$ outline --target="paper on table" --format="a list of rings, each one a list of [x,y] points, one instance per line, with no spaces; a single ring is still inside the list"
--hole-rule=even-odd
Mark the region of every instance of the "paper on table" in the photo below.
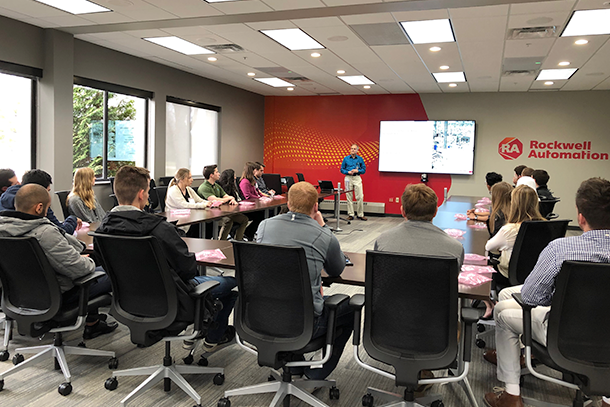
[[[482,274],[487,274],[496,273],[496,271],[493,267],[489,266],[481,266],[464,264],[462,267],[461,271],[464,272],[472,272]]]
[[[240,201],[239,204],[242,205],[248,206],[249,205],[255,205],[255,203],[250,201]]]
[[[468,219],[467,215],[460,213],[456,214],[454,216],[456,220],[466,220]]]
[[[480,222],[476,222],[473,224],[467,226],[474,229],[487,229],[487,227],[485,223]]]
[[[444,229],[444,231],[450,236],[456,238],[461,238],[466,232],[462,230],[456,229],[450,229]]]
[[[210,260],[221,260],[226,259],[226,257],[223,252],[219,249],[216,249],[212,250],[205,250],[198,252],[195,254],[196,258],[197,261]]]
[[[484,275],[472,272],[463,272],[459,274],[458,279],[459,284],[470,286],[476,286],[481,285],[491,280],[491,278]]]
[[[173,209],[175,210],[170,210],[170,215],[173,216],[189,216],[190,214],[190,209]]]
[[[464,264],[477,265],[483,266],[487,265],[487,261],[489,257],[471,253],[466,253],[464,257]]]
[[[282,199],[285,197],[281,195],[275,195],[274,194],[273,199]]]

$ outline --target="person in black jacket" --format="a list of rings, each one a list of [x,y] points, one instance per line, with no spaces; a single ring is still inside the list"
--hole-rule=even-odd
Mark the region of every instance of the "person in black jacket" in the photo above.
[[[216,350],[218,345],[225,344],[233,340],[235,333],[234,327],[228,325],[228,318],[233,308],[238,293],[231,290],[238,285],[234,277],[208,276],[198,276],[195,255],[189,252],[186,244],[181,238],[177,228],[162,217],[144,212],[143,209],[148,202],[149,182],[149,171],[144,168],[129,166],[119,168],[114,183],[114,189],[119,205],[110,211],[97,229],[97,233],[102,233],[129,236],[156,236],[165,254],[178,289],[179,305],[177,320],[191,323],[194,319],[194,303],[188,294],[195,286],[209,280],[214,280],[221,283],[210,292],[214,297],[221,301],[223,306],[216,316],[215,327],[208,331],[203,346],[206,353]],[[184,347],[188,349],[193,347],[194,343],[190,341],[185,341]]]
[[[537,188],[536,189],[540,200],[551,200],[555,199],[555,198],[549,189],[547,185],[550,177],[547,171],[540,169],[538,169],[533,172],[532,176],[536,183]]]

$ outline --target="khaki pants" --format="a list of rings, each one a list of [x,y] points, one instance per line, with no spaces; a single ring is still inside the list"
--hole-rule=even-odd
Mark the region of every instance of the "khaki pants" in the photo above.
[[[244,233],[248,225],[249,218],[245,214],[237,213],[230,216],[225,217],[224,216],[220,222],[221,226],[220,237],[219,235],[220,240],[227,240],[229,234],[232,228],[234,223],[240,224],[233,239],[240,241],[243,240]]]
[[[356,201],[356,212],[358,217],[364,217],[363,200],[363,192],[362,181],[360,175],[346,175],[344,180],[346,189],[351,189],[355,195]],[[352,192],[346,193],[347,203],[347,209],[348,215],[353,217],[354,215],[353,201]]]

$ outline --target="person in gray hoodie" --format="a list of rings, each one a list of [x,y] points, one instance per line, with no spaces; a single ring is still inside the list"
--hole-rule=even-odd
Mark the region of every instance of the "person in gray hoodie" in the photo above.
[[[96,268],[94,261],[86,255],[79,254],[85,249],[85,245],[73,236],[56,227],[46,216],[51,200],[49,193],[45,188],[37,184],[28,184],[19,189],[15,197],[15,211],[0,211],[0,236],[13,237],[36,237],[51,266],[55,270],[62,294],[64,304],[77,303],[79,298],[79,289],[72,284],[74,280],[89,274],[96,270],[103,271],[101,267]],[[90,310],[84,332],[83,337],[89,339],[111,332],[117,328],[118,324],[114,322],[105,323],[106,315],[102,315],[95,311]],[[93,298],[111,291],[111,284],[107,276],[103,276],[89,288],[89,298]]]

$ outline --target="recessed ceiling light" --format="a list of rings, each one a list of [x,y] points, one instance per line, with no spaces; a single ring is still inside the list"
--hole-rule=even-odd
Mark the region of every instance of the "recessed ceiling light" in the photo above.
[[[362,87],[365,89],[369,89],[372,87],[370,85],[366,85]]]
[[[441,66],[440,65],[439,69],[444,70],[446,70],[450,68],[449,66],[445,65]]]
[[[37,2],[45,4],[67,12],[73,14],[82,14],[104,12],[108,12],[113,10],[101,6],[86,0],[36,0]]]
[[[299,50],[319,49],[323,49],[324,47],[303,31],[297,28],[292,29],[261,30],[261,32],[292,51]]]
[[[365,76],[363,75],[356,75],[354,76],[336,76],[340,79],[350,84],[351,85],[370,85],[375,84]]]
[[[253,77],[251,76],[255,76],[257,74],[253,72],[248,72],[247,75]]]
[[[208,57],[208,59],[207,57],[208,61],[214,62],[218,60],[217,59],[216,57]]]
[[[255,80],[266,84],[270,86],[277,87],[294,87],[294,85],[279,78],[252,78]]]
[[[441,47],[435,46],[432,47],[428,49],[433,52],[437,52],[441,50]]]
[[[321,55],[320,53],[316,52],[312,53],[311,52],[311,57],[316,58],[320,57]]]
[[[400,22],[413,44],[439,43],[446,42],[454,42],[455,40],[449,19],[439,19],[437,20],[413,21]]]
[[[170,36],[168,37],[158,37],[142,38],[145,40],[156,44],[173,50],[187,55],[208,54],[214,54],[214,52],[205,48],[199,46],[175,36]]]
[[[547,69],[541,70],[536,80],[566,80],[570,78],[577,70],[577,68],[571,68],[567,69]]]
[[[588,40],[582,39],[575,41],[575,44],[578,45],[584,45],[588,43]]]
[[[341,75],[344,74],[345,74],[345,70],[337,70],[337,74]]]
[[[288,86],[287,91],[292,91],[295,89],[293,87],[289,87]]]
[[[433,73],[433,75],[438,83],[461,82],[466,82],[465,76],[463,72],[443,72],[439,73]]]
[[[552,81],[548,81],[544,82],[544,84],[545,85],[549,86],[554,84],[554,82]]]
[[[598,35],[610,34],[610,9],[600,9],[596,10],[578,10],[573,13],[565,29],[561,35],[561,37],[573,36]]]
[[[457,84],[455,83],[451,83],[447,86],[454,88],[452,87],[457,87]]]
[[[563,61],[557,64],[560,66],[566,66],[570,65],[570,62],[568,61]]]

